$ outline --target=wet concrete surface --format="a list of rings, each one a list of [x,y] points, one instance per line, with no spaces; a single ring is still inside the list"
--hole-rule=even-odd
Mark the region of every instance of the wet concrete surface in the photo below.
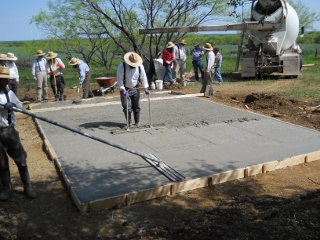
[[[187,180],[214,174],[302,154],[320,150],[320,132],[280,121],[260,115],[218,104],[202,97],[165,94],[151,94],[151,122],[153,126],[164,125],[164,128],[150,128],[149,103],[146,95],[142,95],[141,104],[141,128],[147,127],[147,130],[136,132],[124,130],[122,134],[112,134],[113,130],[119,130],[126,124],[119,98],[108,99],[104,97],[84,101],[76,106],[70,102],[61,102],[41,104],[32,110],[42,116],[108,141],[142,153],[152,153],[177,171],[185,176]],[[143,158],[72,132],[40,120],[41,126],[57,154],[60,163],[78,197],[83,204],[89,202],[153,188],[167,184],[171,182],[147,163]]]

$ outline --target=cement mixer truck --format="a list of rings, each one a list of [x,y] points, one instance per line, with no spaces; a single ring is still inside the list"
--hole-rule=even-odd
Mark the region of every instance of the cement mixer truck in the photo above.
[[[174,33],[177,32],[193,32],[216,31],[241,31],[242,35],[239,46],[237,65],[242,60],[241,76],[244,77],[268,76],[272,75],[285,76],[291,76],[295,77],[299,75],[302,66],[301,49],[296,43],[297,38],[299,34],[299,19],[297,13],[289,3],[284,0],[251,0],[251,15],[249,19],[243,19],[243,23],[211,26],[179,27],[160,28],[140,29],[138,33],[143,34]],[[248,34],[248,44],[243,48],[243,38],[244,34]]]

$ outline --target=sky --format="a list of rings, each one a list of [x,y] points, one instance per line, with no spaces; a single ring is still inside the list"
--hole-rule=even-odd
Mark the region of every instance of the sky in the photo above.
[[[31,18],[39,13],[41,9],[47,11],[48,9],[47,0],[13,0],[9,1],[2,1],[1,4],[1,25],[0,42],[5,41],[16,41],[37,40],[46,39],[46,35],[33,24],[30,23]],[[301,0],[308,8],[320,13],[320,0]],[[313,23],[316,30],[320,31],[320,22]],[[211,25],[218,25],[222,23],[213,24]],[[295,4],[299,0],[294,0]]]

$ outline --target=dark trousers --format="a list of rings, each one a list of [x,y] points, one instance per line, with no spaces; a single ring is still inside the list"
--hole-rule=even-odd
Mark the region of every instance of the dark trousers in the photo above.
[[[65,83],[64,79],[62,75],[58,75],[57,77],[56,75],[54,79],[54,76],[50,76],[51,88],[52,86],[53,93],[56,99],[57,98],[61,99],[63,98]]]
[[[14,95],[19,96],[17,95],[18,85],[18,81],[17,83],[16,79],[9,79],[9,83],[8,85],[10,90],[11,90],[16,94]]]
[[[5,128],[0,128],[0,168],[1,172],[10,175],[9,170],[9,166],[8,155],[12,158],[19,169],[27,167],[26,158],[27,158],[27,154],[22,145],[20,139],[19,134],[15,129],[14,127],[7,127]]]
[[[199,69],[201,73],[202,80],[206,79],[205,78],[204,74],[203,65],[201,60],[193,60],[192,63],[194,68],[195,76],[196,81],[199,81],[199,77],[198,70]]]
[[[130,114],[133,110],[134,113],[136,113],[140,112],[140,90],[136,88],[132,88],[134,89],[127,89],[128,93],[128,100],[127,99],[127,97],[120,93],[122,106],[123,108],[123,112],[126,113],[127,111],[127,101],[128,101],[128,111]]]

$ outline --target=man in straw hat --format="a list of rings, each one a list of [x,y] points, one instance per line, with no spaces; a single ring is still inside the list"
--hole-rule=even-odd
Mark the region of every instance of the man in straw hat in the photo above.
[[[204,97],[206,94],[206,88],[208,84],[209,86],[209,93],[207,97],[209,98],[213,97],[213,84],[212,75],[214,72],[214,68],[215,54],[214,54],[212,45],[210,43],[206,43],[204,47],[206,57],[205,74],[205,78],[202,82],[202,87],[200,93],[204,93]]]
[[[90,88],[91,71],[88,65],[89,64],[87,64],[81,60],[74,57],[69,61],[69,65],[70,65],[78,71],[79,75],[79,87],[82,87],[83,89],[83,97],[81,98],[90,98],[94,97],[94,95]]]
[[[184,39],[180,40],[178,44],[173,47],[173,53],[174,57],[173,66],[173,78],[176,79],[178,74],[179,71],[180,73],[180,78],[177,82],[181,83],[180,82],[184,81],[184,76],[186,68],[186,62],[187,56],[185,46],[186,44],[184,40],[182,40]]]
[[[41,101],[42,99],[46,100],[48,99],[47,82],[47,78],[46,65],[47,61],[46,60],[43,56],[46,54],[41,51],[43,50],[37,50],[36,54],[37,58],[34,61],[32,65],[31,73],[33,77],[37,82],[37,87],[36,91],[37,97],[37,101]]]
[[[46,55],[47,62],[46,67],[46,68],[48,76],[50,76],[50,81],[54,96],[56,101],[62,101],[63,99],[64,90],[65,84],[62,71],[65,67],[65,66],[61,59],[56,57],[58,54],[51,51]]]
[[[5,64],[9,69],[10,74],[9,85],[9,89],[13,91],[16,95],[17,97],[18,95],[19,75],[18,69],[15,63],[18,59],[17,58],[14,54],[9,52],[8,54],[7,52],[7,59]]]
[[[137,53],[133,52],[129,52],[124,55],[124,62],[119,64],[117,71],[117,81],[120,91],[120,96],[124,114],[127,121],[131,124],[131,114],[133,111],[135,124],[138,128],[140,125],[140,101],[139,78],[140,78],[143,87],[146,94],[149,94],[148,86],[148,82],[144,67],[142,63],[143,61],[141,57]],[[127,116],[127,107],[128,109],[128,116]],[[128,107],[127,104],[127,99],[128,101]]]
[[[192,63],[194,68],[195,78],[196,81],[200,81],[199,80],[198,68],[200,70],[201,74],[202,81],[205,79],[203,67],[202,61],[202,57],[204,54],[204,53],[203,49],[199,47],[200,45],[200,43],[196,42],[194,45],[194,49],[192,49],[190,53],[191,53],[192,57]]]
[[[9,198],[11,190],[11,184],[9,164],[9,156],[13,159],[15,163],[18,168],[21,180],[24,186],[24,193],[28,199],[32,199],[36,198],[36,194],[32,188],[30,181],[30,178],[27,163],[26,161],[27,155],[21,143],[20,139],[19,134],[14,127],[16,123],[16,118],[12,108],[15,107],[22,109],[22,105],[18,98],[12,91],[7,89],[7,87],[10,78],[9,69],[1,66],[0,69],[0,178],[2,186],[0,194],[0,200],[5,201]]]
[[[163,61],[163,65],[165,68],[165,73],[163,79],[164,82],[168,80],[166,80],[168,77],[170,84],[170,86],[172,86],[174,82],[174,80],[172,76],[172,73],[171,69],[173,60],[174,59],[173,54],[173,49],[174,45],[172,42],[168,42],[163,52],[162,57]]]

